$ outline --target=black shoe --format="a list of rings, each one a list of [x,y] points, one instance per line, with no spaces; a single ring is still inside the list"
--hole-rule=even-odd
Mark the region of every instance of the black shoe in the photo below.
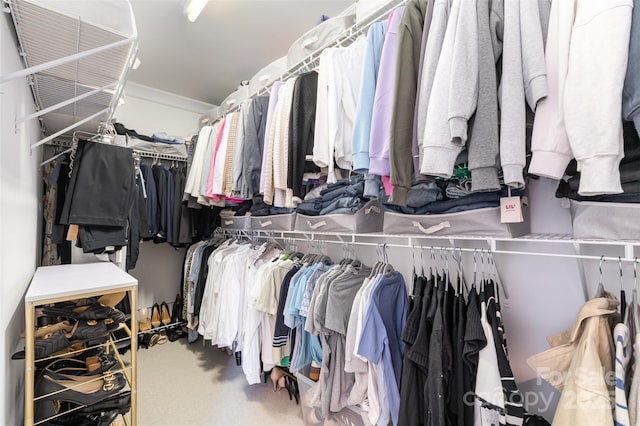
[[[125,314],[116,309],[112,307],[101,304],[97,302],[91,305],[84,311],[78,314],[77,319],[94,320],[100,320],[111,319],[113,322],[118,324],[125,321]]]
[[[126,384],[124,377],[120,373],[106,375],[97,380],[87,381],[74,380],[73,376],[59,374],[49,370],[44,370],[36,385],[35,393],[38,398],[44,400],[54,399],[53,400],[70,402],[81,405],[91,405],[99,402],[120,392]]]
[[[126,414],[131,408],[131,391],[125,391],[92,405],[79,408],[76,412],[80,414],[93,414],[110,411],[114,411],[118,414]]]

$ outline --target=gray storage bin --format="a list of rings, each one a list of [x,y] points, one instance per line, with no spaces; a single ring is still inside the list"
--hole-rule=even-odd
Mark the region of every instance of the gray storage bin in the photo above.
[[[581,202],[570,200],[570,211],[572,219],[573,233],[573,237],[579,239],[635,240],[640,240],[640,204],[628,203],[592,202]]]
[[[516,237],[530,233],[530,228],[528,218],[528,210],[523,206],[524,223],[500,223],[500,207],[485,208],[449,214],[415,215],[397,213],[388,211],[384,213],[384,234],[408,234],[450,236],[458,235],[498,237]]]
[[[335,39],[348,28],[355,24],[355,14],[351,14],[344,16],[337,16],[321,23],[306,33],[293,43],[288,51],[287,58],[287,67],[291,68],[325,45],[329,42]]]
[[[292,214],[287,214],[263,216],[255,216],[251,217],[251,230],[261,230],[284,231],[290,231],[295,229],[296,213],[290,213]]]
[[[285,55],[284,57],[279,58],[257,72],[250,80],[248,91],[249,97],[255,94],[266,86],[280,78],[281,75],[287,71],[287,59]]]
[[[251,228],[251,216],[221,216],[221,227],[224,229],[229,229],[246,230]]]
[[[383,228],[384,214],[381,206],[378,200],[371,200],[364,205],[360,210],[352,214],[333,214],[318,216],[309,216],[298,213],[296,220],[295,228],[297,231],[316,232],[357,233],[363,233],[380,232]]]

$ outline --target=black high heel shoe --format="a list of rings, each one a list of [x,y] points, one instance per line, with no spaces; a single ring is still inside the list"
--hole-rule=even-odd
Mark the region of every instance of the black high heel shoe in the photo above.
[[[167,334],[169,341],[173,342],[179,339],[183,335],[182,328],[182,303],[180,295],[178,293],[172,307],[171,324],[173,325],[168,329]]]

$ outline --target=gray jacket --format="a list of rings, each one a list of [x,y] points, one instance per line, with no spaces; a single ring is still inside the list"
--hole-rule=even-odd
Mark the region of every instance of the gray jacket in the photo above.
[[[265,129],[268,105],[269,103],[269,96],[258,96],[252,100],[248,117],[244,122],[244,131],[245,135],[243,151],[243,159],[242,176],[247,193],[247,195],[251,197],[259,192],[260,182],[260,173],[262,162],[265,134]]]

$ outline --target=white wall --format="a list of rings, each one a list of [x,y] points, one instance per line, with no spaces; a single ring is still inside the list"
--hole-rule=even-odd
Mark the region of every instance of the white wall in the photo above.
[[[42,190],[40,161],[41,149],[30,151],[30,144],[41,138],[37,120],[15,126],[15,118],[35,112],[35,106],[25,78],[0,84],[0,233],[1,240],[0,251],[0,322],[3,332],[0,341],[0,363],[4,378],[0,387],[0,424],[14,425],[22,423],[23,403],[23,363],[9,359],[18,344],[20,334],[24,328],[23,297],[38,262],[40,250],[41,211],[40,196]],[[9,15],[3,13],[0,19],[0,76],[24,68],[17,52]]]
[[[129,83],[125,89],[125,103],[116,110],[115,117],[117,121],[141,134],[151,135],[155,132],[165,132],[170,135],[185,137],[198,131],[198,122],[201,115],[214,106],[212,105],[137,84]],[[128,272],[139,280],[139,307],[152,305],[164,301],[169,303],[174,300],[181,284],[181,271],[185,249],[175,249],[166,243],[157,245],[150,241],[141,243],[139,259],[135,268]]]

